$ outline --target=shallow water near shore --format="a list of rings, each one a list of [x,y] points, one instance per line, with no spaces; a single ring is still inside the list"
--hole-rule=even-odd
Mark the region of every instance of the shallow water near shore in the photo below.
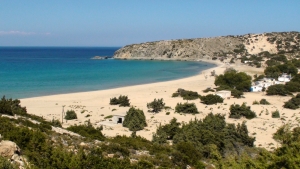
[[[25,98],[49,95],[58,94],[80,92],[100,90],[133,85],[173,80],[196,75],[201,71],[216,66],[212,64],[201,62],[175,61],[151,61],[129,60],[117,60],[113,59],[99,60],[90,59],[95,56],[107,56],[112,57],[114,52],[120,48],[116,47],[0,47],[0,95],[4,95],[8,98]]]

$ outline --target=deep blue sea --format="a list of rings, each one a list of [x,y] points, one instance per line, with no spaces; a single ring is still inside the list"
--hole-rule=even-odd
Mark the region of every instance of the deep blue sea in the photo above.
[[[170,61],[150,61],[128,60],[117,60],[113,59],[101,60],[92,60],[91,58],[95,56],[108,56],[112,57],[115,51],[120,48],[114,47],[0,47],[0,97],[4,95],[8,98],[18,99],[32,97],[56,94],[90,91],[114,88],[118,87],[179,79],[197,74],[202,70],[210,68],[214,66],[213,64],[198,62]]]

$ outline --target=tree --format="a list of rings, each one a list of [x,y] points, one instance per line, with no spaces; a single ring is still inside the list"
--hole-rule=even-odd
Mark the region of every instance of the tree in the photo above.
[[[67,110],[65,117],[66,120],[70,120],[77,119],[77,115],[74,110]]]
[[[175,118],[173,118],[170,122],[170,123],[163,126],[162,127],[160,123],[160,125],[157,129],[156,133],[153,136],[153,140],[151,140],[155,143],[160,143],[158,144],[166,143],[168,139],[169,140],[173,140],[173,138],[178,131],[180,130],[179,125],[180,127],[180,123],[176,121],[178,120]]]
[[[193,103],[188,103],[180,104],[182,103],[177,103],[176,107],[175,108],[175,112],[182,113],[193,114],[197,114],[199,113],[195,104]]]
[[[205,96],[201,96],[200,98],[202,103],[207,104],[205,105],[209,105],[219,103],[223,103],[223,100],[225,100],[221,97],[217,95],[211,94],[209,94]]]
[[[250,76],[243,72],[229,71],[226,72],[216,77],[214,84],[217,86],[227,86],[231,88],[236,89],[240,91],[249,91],[251,86],[251,76]]]
[[[277,95],[286,96],[291,94],[285,87],[285,85],[281,84],[274,84],[276,85],[269,86],[267,90],[266,89],[266,94],[269,95]]]
[[[277,79],[279,75],[280,77],[281,73],[281,72],[279,68],[275,66],[270,66],[272,67],[268,67],[264,70],[264,74],[267,76],[265,77]]]
[[[161,99],[153,99],[155,100],[149,103],[147,103],[147,107],[148,109],[152,109],[153,112],[157,113],[159,112],[164,108],[165,104],[163,101],[162,97]]]
[[[147,126],[146,119],[143,111],[139,109],[135,109],[134,107],[131,107],[126,114],[123,124],[123,127],[125,127],[129,128],[130,131],[136,131],[141,130],[145,127]]]
[[[230,113],[229,118],[233,118],[238,119],[242,117],[243,116],[247,118],[247,119],[251,119],[255,117],[256,117],[256,116],[255,112],[254,112],[250,110],[250,106],[246,106],[246,103],[241,104],[243,105],[235,104],[231,105],[230,108]]]

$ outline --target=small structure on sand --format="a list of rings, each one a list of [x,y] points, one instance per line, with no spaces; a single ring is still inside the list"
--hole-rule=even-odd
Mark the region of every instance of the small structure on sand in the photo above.
[[[217,95],[223,98],[223,99],[228,98],[232,97],[231,96],[231,91],[227,90],[220,90],[222,91],[217,91],[216,94]]]
[[[112,119],[112,123],[117,124],[122,124],[125,118],[125,115],[113,115]]]

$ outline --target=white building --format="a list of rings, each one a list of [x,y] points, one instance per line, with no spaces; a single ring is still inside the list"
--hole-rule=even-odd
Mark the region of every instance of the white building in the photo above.
[[[231,96],[231,91],[225,90],[220,90],[222,91],[218,91],[214,94],[217,95],[223,98],[223,99],[228,98],[232,97]]]
[[[278,77],[278,81],[281,82],[289,82],[291,79],[291,75],[289,75],[285,73],[282,74],[282,75]]]
[[[256,86],[251,86],[250,91],[251,92],[261,92],[263,88],[263,86],[255,85]]]
[[[112,123],[117,124],[122,124],[124,120],[125,116],[126,115],[113,115],[112,119]]]

